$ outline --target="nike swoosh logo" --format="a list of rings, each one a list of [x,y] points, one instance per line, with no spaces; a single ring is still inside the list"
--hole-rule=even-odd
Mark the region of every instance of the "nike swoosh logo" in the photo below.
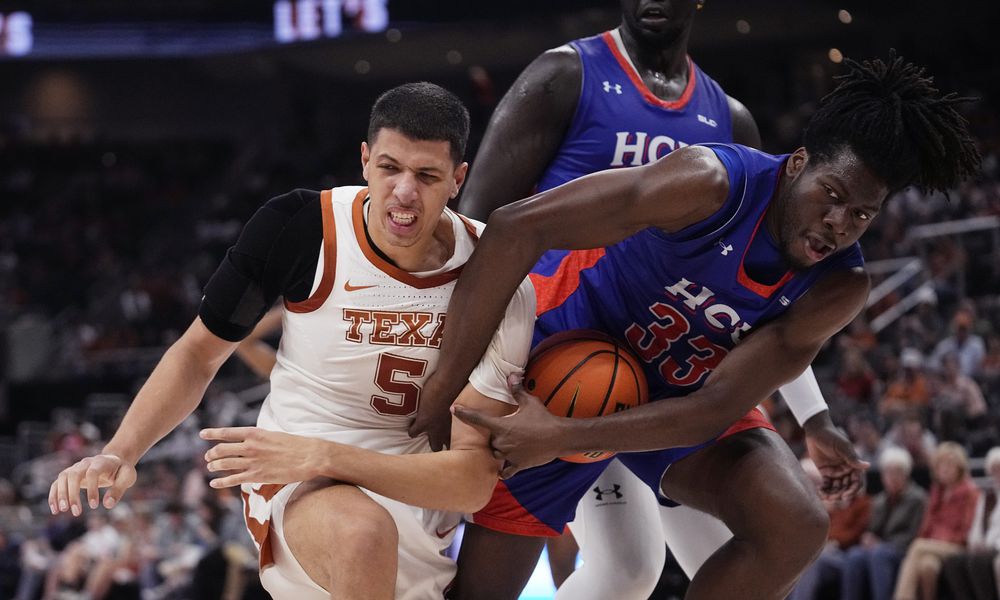
[[[456,525],[443,531],[437,530],[434,533],[441,539],[445,538],[447,535],[456,529],[458,525]]]
[[[578,385],[571,399],[566,416],[567,418],[572,417],[575,410],[576,403],[580,392],[580,387]]]
[[[377,285],[369,285],[355,286],[351,285],[349,281],[346,281],[344,287],[345,291],[350,292],[377,287]]]

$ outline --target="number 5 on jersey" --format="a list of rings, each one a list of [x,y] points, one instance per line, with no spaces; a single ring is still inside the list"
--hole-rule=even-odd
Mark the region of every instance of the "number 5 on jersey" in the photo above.
[[[409,416],[415,414],[419,405],[419,400],[421,389],[419,385],[410,379],[417,379],[424,376],[427,368],[427,361],[423,360],[403,357],[384,352],[379,357],[374,381],[377,387],[389,397],[373,394],[371,398],[371,405],[379,414],[397,416]]]

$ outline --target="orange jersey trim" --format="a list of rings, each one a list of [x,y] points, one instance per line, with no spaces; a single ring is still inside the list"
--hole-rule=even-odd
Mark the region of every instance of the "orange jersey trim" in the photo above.
[[[687,57],[688,71],[688,80],[685,88],[680,97],[674,101],[664,101],[651,92],[633,67],[620,51],[610,31],[602,33],[602,38],[618,62],[633,84],[647,102],[655,106],[668,109],[676,110],[684,108],[690,100],[696,87],[697,73],[693,62],[689,56]]]
[[[401,269],[382,258],[371,246],[365,233],[364,212],[364,201],[368,194],[367,187],[359,192],[354,201],[352,210],[354,232],[357,242],[363,253],[370,263],[397,281],[418,289],[427,289],[440,286],[455,280],[460,274],[463,267],[460,266],[450,271],[427,277],[418,277]],[[466,228],[472,224],[466,223]]]
[[[579,286],[580,272],[594,266],[605,254],[605,248],[572,251],[565,256],[553,275],[547,276],[530,272],[529,276],[536,293],[536,317],[561,305]]]
[[[792,270],[787,271],[778,282],[772,285],[766,285],[752,280],[745,270],[744,262],[751,245],[755,239],[766,212],[764,211],[758,221],[741,258],[737,275],[738,282],[744,287],[764,298],[770,298],[775,292],[789,281],[794,275]]]
[[[321,194],[321,205],[323,236],[324,269],[320,283],[313,295],[309,298],[300,302],[290,302],[286,300],[284,304],[287,310],[294,313],[306,313],[314,311],[322,306],[332,291],[335,278],[336,264],[336,230],[332,202],[332,190],[323,190]]]

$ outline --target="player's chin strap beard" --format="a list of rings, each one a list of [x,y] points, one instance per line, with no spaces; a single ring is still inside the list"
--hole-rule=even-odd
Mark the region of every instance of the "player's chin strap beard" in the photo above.
[[[398,267],[396,263],[377,246],[370,233],[368,224],[370,207],[370,197],[367,197],[363,203],[363,227],[367,242],[378,256],[393,266]]]

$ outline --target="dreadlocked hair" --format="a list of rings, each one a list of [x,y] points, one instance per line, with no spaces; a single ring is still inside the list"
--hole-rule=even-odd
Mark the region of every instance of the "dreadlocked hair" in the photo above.
[[[877,59],[859,63],[849,59],[844,61],[850,72],[834,78],[840,82],[833,91],[824,97],[806,129],[804,144],[809,154],[822,160],[829,159],[845,146],[849,146],[874,173],[894,192],[913,184],[925,192],[937,190],[945,192],[976,171],[981,158],[967,129],[967,120],[956,111],[955,105],[970,100],[951,93],[942,96],[933,84],[933,78],[925,75],[925,69],[905,61],[892,50],[887,63]]]

